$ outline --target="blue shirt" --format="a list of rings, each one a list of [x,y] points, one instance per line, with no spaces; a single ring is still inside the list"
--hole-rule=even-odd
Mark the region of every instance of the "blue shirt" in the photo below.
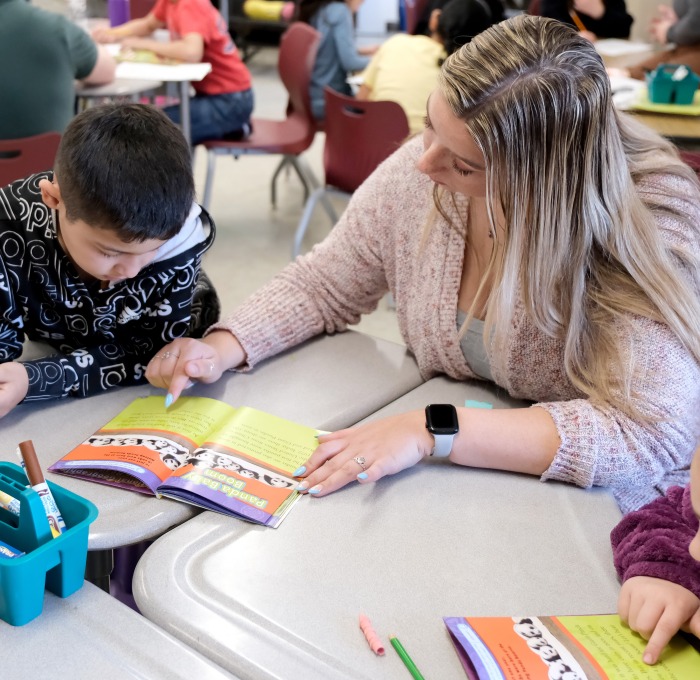
[[[328,86],[341,93],[350,94],[350,90],[346,80],[349,72],[362,70],[369,64],[369,57],[358,54],[354,41],[354,30],[352,13],[346,3],[336,1],[323,6],[311,19],[311,25],[321,33],[321,39],[311,78],[310,92],[312,112],[316,119],[323,119],[325,115],[324,86]]]

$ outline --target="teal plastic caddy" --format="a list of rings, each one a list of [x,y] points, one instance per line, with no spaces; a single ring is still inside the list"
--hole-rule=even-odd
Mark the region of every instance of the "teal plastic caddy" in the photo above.
[[[0,559],[0,618],[14,626],[22,626],[42,613],[45,588],[60,597],[66,598],[83,585],[87,554],[89,526],[98,515],[97,508],[90,502],[56,484],[47,482],[68,529],[53,539],[41,499],[33,489],[27,487],[27,479],[22,467],[9,463],[0,463],[0,489],[20,500],[20,515],[16,516],[0,506],[0,540],[25,553],[20,557]]]
[[[660,64],[655,70],[647,73],[646,78],[649,102],[661,104],[689,105],[693,103],[695,93],[700,83],[700,78],[688,66],[673,64]]]

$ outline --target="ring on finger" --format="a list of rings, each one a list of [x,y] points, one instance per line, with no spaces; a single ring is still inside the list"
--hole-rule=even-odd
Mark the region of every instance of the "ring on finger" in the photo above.
[[[352,459],[363,469],[361,470],[366,471],[367,467],[366,466],[366,459],[361,456],[357,456]]]
[[[163,359],[167,359],[172,357],[177,358],[180,356],[179,352],[175,352],[167,351],[160,355],[155,355]]]

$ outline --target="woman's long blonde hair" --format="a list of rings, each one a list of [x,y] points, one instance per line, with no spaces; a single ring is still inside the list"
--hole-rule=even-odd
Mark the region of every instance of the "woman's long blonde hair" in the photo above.
[[[505,218],[505,231],[495,229],[495,238],[503,239],[499,257],[493,255],[483,279],[494,281],[487,306],[485,338],[493,337],[495,352],[504,349],[519,295],[529,317],[545,334],[563,341],[565,370],[573,385],[588,397],[640,416],[631,389],[633,362],[623,354],[620,337],[630,313],[667,324],[687,350],[700,362],[700,273],[696,251],[664,242],[656,220],[667,208],[644,201],[634,183],[653,173],[673,174],[698,184],[694,173],[679,160],[674,146],[614,110],[608,76],[592,44],[566,25],[542,17],[519,16],[481,33],[446,60],[438,84],[452,111],[465,125],[484,155],[487,169],[487,200],[492,228],[495,224],[494,200],[499,199]],[[700,194],[690,184],[679,182],[687,190],[675,198],[698,202]],[[697,247],[700,225],[688,223],[688,234]]]

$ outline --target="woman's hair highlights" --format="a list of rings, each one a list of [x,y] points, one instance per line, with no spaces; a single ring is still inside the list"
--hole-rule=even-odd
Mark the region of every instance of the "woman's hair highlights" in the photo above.
[[[690,249],[664,243],[656,221],[663,208],[644,202],[634,183],[653,173],[673,174],[698,184],[694,173],[680,161],[672,145],[614,110],[607,73],[591,43],[564,24],[540,17],[520,16],[487,29],[447,59],[441,72],[439,87],[454,115],[461,119],[484,155],[487,168],[487,201],[493,225],[497,199],[505,217],[505,230],[496,230],[496,238],[503,239],[500,257],[493,256],[483,280],[494,280],[487,307],[485,339],[493,337],[495,350],[503,349],[515,308],[521,303],[532,321],[545,333],[564,342],[565,373],[580,392],[600,403],[608,403],[639,417],[652,420],[654,414],[638,412],[630,385],[635,369],[624,348],[625,320],[631,313],[667,324],[696,360],[700,361],[700,276],[697,257]],[[700,225],[688,224],[688,231],[697,242]]]

